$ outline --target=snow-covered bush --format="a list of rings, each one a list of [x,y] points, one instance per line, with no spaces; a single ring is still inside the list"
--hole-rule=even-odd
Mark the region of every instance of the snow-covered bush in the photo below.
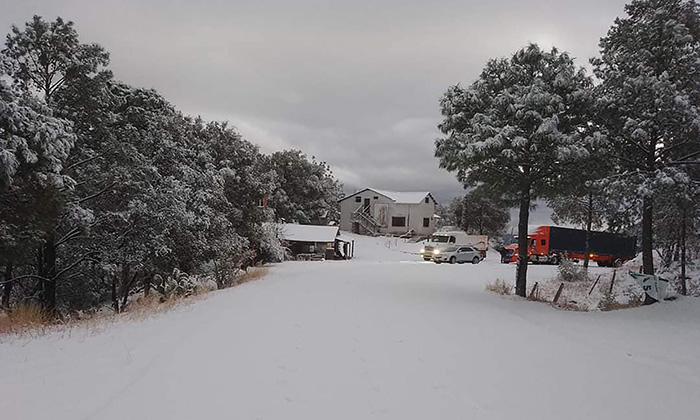
[[[557,275],[556,279],[560,282],[572,282],[587,281],[588,279],[587,273],[584,267],[578,265],[572,260],[568,258],[563,258],[557,268]]]
[[[280,229],[279,225],[271,223],[264,223],[259,229],[259,255],[261,260],[269,262],[280,262],[284,260],[285,252],[284,248],[281,243],[280,236]]]

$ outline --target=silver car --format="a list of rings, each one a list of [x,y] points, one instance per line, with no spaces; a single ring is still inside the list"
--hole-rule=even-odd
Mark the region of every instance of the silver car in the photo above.
[[[470,246],[458,246],[454,247],[449,247],[443,250],[436,250],[432,258],[435,263],[439,264],[443,262],[449,262],[450,264],[471,262],[473,264],[478,264],[482,258],[480,251]]]

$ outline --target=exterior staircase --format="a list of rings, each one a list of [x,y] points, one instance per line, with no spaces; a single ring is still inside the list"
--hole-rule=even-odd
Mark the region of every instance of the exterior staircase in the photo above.
[[[358,224],[360,228],[360,234],[365,234],[369,235],[374,236],[378,235],[381,227],[381,224],[370,215],[370,210],[369,206],[365,207],[361,206],[351,214],[351,221]]]

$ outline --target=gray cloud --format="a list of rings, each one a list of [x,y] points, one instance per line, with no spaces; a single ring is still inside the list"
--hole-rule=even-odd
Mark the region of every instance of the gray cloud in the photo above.
[[[570,51],[583,66],[597,51],[597,42],[623,9],[624,0],[495,1],[326,1],[244,1],[126,0],[105,2],[85,0],[0,0],[0,25],[7,33],[12,23],[21,25],[36,13],[50,20],[58,16],[75,21],[84,42],[99,42],[112,54],[111,66],[118,78],[130,84],[155,88],[182,111],[207,118],[228,120],[265,151],[296,147],[330,164],[349,190],[369,185],[384,189],[433,191],[440,201],[447,201],[463,191],[452,175],[440,170],[433,155],[433,140],[439,136],[436,126],[440,120],[438,99],[449,85],[459,82],[467,84],[476,78],[488,57],[505,56],[530,41]]]

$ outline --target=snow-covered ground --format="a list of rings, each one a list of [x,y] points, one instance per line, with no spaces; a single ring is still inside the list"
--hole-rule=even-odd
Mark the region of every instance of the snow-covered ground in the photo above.
[[[582,313],[557,310],[547,305],[501,297],[483,290],[494,278],[513,279],[515,266],[499,264],[494,254],[478,265],[438,265],[423,262],[414,254],[421,246],[394,239],[356,237],[357,257],[354,261],[292,262],[274,266],[267,278],[213,294],[209,298],[140,322],[116,322],[96,331],[93,327],[35,337],[4,338],[0,345],[0,419],[324,419],[697,419],[700,412],[700,301],[690,298],[627,311]],[[555,267],[531,266],[530,282],[555,275]]]

